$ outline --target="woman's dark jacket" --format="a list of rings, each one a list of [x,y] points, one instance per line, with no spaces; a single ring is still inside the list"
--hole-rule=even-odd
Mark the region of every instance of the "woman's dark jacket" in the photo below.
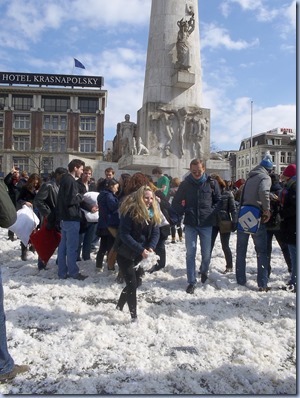
[[[280,215],[282,219],[280,226],[280,230],[282,241],[288,244],[296,245],[296,223],[297,225],[296,208],[297,204],[296,199],[296,177],[292,177],[287,184],[283,189],[280,195],[281,204],[281,208]]]
[[[159,227],[152,224],[152,222],[149,223],[145,222],[141,223],[137,223],[133,221],[129,214],[124,215],[126,216],[121,216],[120,221],[118,232],[118,237],[121,242],[125,243],[128,248],[136,252],[137,256],[142,254],[145,249],[155,249],[160,235]]]
[[[238,217],[238,213],[236,205],[234,196],[232,192],[227,190],[222,190],[220,203],[218,206],[219,209],[217,219],[217,224],[218,226],[221,220],[231,220],[233,224],[237,224]]]
[[[99,193],[97,201],[98,201],[99,215],[97,230],[101,229],[105,229],[109,227],[113,227],[118,228],[120,221],[118,210],[119,205],[119,201],[116,195],[109,189],[105,189]]]

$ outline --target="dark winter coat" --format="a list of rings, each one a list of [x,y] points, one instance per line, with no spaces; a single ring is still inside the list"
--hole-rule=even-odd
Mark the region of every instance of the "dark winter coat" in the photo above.
[[[57,201],[59,186],[57,185],[55,180],[51,180],[51,181],[43,183],[40,188],[34,199],[33,203],[34,207],[38,209],[42,225],[46,216],[48,219],[48,224],[51,220],[52,227],[55,223],[55,209]]]
[[[141,255],[145,248],[148,249],[155,249],[160,235],[159,227],[155,226],[151,223],[137,223],[133,221],[129,214],[124,215],[126,216],[121,216],[120,221],[118,232],[118,239],[135,252],[137,256]]]
[[[14,224],[17,218],[16,208],[15,207],[10,198],[5,185],[0,181],[0,227],[5,228],[7,228]]]
[[[217,221],[217,226],[221,220],[231,220],[233,224],[237,224],[238,214],[237,208],[234,196],[232,192],[233,191],[223,190],[221,196],[221,201],[220,201],[218,214]]]
[[[196,181],[190,173],[181,184],[180,184],[172,202],[172,208],[179,216],[184,214],[183,224],[194,227],[198,226],[202,227],[213,226],[216,222],[216,214],[219,208],[221,197],[219,186],[217,182],[209,177],[203,182]]]
[[[296,245],[296,226],[297,222],[296,211],[297,204],[296,199],[296,177],[292,177],[282,191],[280,196],[281,204],[281,209],[280,213],[282,220],[280,225],[280,229],[281,235],[283,242],[289,244]]]
[[[56,212],[58,220],[69,221],[80,221],[82,217],[81,218],[81,213],[80,204],[82,200],[82,196],[78,190],[78,185],[74,177],[69,173],[66,174],[61,177],[60,185],[57,200]]]
[[[100,192],[98,197],[99,217],[98,221],[97,230],[104,229],[111,227],[118,228],[120,221],[118,210],[119,205],[119,201],[116,195],[110,190],[106,189]]]
[[[12,173],[9,173],[4,179],[4,183],[5,183],[8,189],[8,194],[12,201],[15,207],[17,207],[17,202],[19,191],[18,186],[19,178],[15,178]]]

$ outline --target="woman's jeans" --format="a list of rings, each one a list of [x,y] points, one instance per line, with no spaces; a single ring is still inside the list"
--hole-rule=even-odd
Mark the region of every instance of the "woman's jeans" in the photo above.
[[[226,268],[233,268],[232,253],[229,244],[231,233],[232,232],[227,232],[229,233],[220,233],[220,239],[222,247],[222,249],[224,253],[226,262]],[[212,229],[211,249],[211,253],[213,249],[215,244],[215,241],[219,232],[219,227],[214,226]]]
[[[14,361],[10,355],[8,351],[7,343],[6,326],[6,319],[4,309],[4,295],[2,281],[1,270],[1,266],[0,268],[0,375],[8,373],[13,369],[14,365]]]
[[[256,234],[251,235],[254,242],[255,249],[257,257],[257,283],[259,288],[261,287],[263,288],[267,287],[268,279],[268,267],[267,244],[267,234],[265,225],[261,224]],[[246,259],[248,244],[250,234],[239,231],[237,231],[236,258],[236,279],[238,284],[242,285],[246,285]]]
[[[198,235],[200,240],[201,258],[200,274],[207,274],[209,270],[209,266],[211,257],[211,245],[212,227],[193,227],[185,224],[185,234],[186,256],[187,280],[188,284],[195,285],[197,281],[196,276],[196,263],[197,241]]]

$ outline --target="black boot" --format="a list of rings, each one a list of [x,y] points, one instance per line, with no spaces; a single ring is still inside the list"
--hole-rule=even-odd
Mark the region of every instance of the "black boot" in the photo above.
[[[21,241],[21,258],[23,261],[27,261],[28,257],[27,259],[27,248]]]
[[[103,266],[104,253],[101,253],[99,250],[96,257],[96,268],[97,268],[101,269]]]

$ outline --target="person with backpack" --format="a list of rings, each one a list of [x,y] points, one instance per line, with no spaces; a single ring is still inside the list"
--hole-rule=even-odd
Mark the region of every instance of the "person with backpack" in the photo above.
[[[193,159],[190,164],[190,173],[180,185],[176,193],[172,202],[172,209],[180,216],[184,214],[185,236],[187,277],[188,285],[186,292],[190,294],[194,293],[196,282],[197,284],[196,273],[196,261],[197,241],[198,235],[200,240],[201,254],[202,258],[199,273],[201,277],[201,281],[203,284],[207,281],[211,255],[211,247],[212,227],[215,223],[216,215],[221,198],[220,189],[218,183],[205,173],[205,161],[198,159]]]

